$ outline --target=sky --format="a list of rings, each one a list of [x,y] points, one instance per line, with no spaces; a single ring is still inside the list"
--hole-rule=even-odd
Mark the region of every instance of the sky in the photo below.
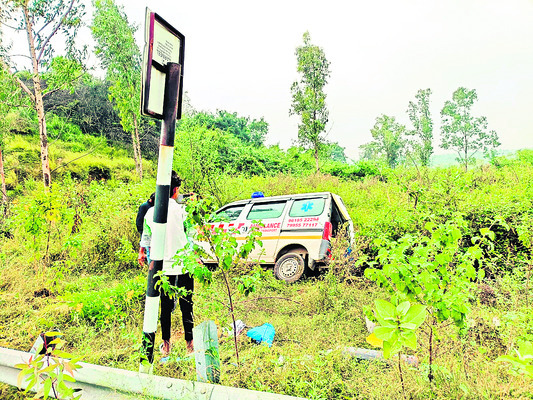
[[[349,158],[358,159],[360,146],[372,140],[370,131],[379,115],[386,113],[411,128],[406,109],[419,89],[431,88],[433,94],[430,99],[436,147],[440,144],[440,109],[458,87],[477,90],[478,100],[471,112],[476,116],[487,116],[489,128],[498,132],[503,149],[510,150],[533,147],[533,0],[332,0],[326,1],[304,0],[272,0],[265,2],[246,0],[143,1],[137,0],[115,0],[125,8],[129,21],[139,27],[136,37],[141,51],[144,45],[144,19],[147,6],[186,36],[184,87],[195,109],[213,112],[222,109],[255,119],[263,117],[270,124],[266,143],[288,148],[297,138],[298,116],[289,116],[292,83],[297,79],[295,48],[303,43],[303,32],[309,31],[312,43],[321,47],[330,63],[331,75],[325,89],[330,118],[326,128],[328,141],[339,142]]]

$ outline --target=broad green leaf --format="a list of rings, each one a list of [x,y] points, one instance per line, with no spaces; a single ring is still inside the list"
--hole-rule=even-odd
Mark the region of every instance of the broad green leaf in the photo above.
[[[502,355],[504,356],[500,356],[494,361],[499,362],[513,362],[517,359],[515,357],[508,355]]]
[[[374,332],[373,332],[377,338],[382,340],[384,341],[388,341],[392,339],[397,329],[396,327],[392,328],[388,327],[377,326],[376,328],[375,326]]]
[[[398,315],[405,316],[410,307],[410,303],[409,301],[405,301],[401,303],[396,307],[396,308]]]
[[[402,319],[402,323],[410,323],[414,324],[418,327],[425,321],[426,315],[426,306],[419,304],[412,304],[409,310],[406,315]]]
[[[519,352],[524,358],[524,356],[528,356],[533,357],[533,342],[526,341],[522,341],[519,345]]]
[[[401,337],[402,337],[402,341],[405,346],[411,348],[412,350],[416,350],[417,344],[417,339],[416,335],[414,331],[408,331],[406,332],[402,332]]]
[[[27,392],[31,391],[31,389],[35,386],[37,382],[37,378],[34,376],[30,381],[25,391]]]
[[[435,223],[430,221],[431,222],[427,222],[424,227],[428,231],[432,231],[436,228],[436,224]]]
[[[376,316],[383,319],[388,319],[390,318],[395,319],[396,317],[396,309],[393,304],[387,301],[381,299],[377,299],[376,301],[375,299],[375,304]]]

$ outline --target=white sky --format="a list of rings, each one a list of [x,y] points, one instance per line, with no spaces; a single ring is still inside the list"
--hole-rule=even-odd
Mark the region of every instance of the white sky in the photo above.
[[[321,46],[330,62],[331,77],[326,89],[330,121],[327,127],[328,140],[339,142],[350,158],[358,158],[359,146],[371,140],[370,130],[379,114],[391,115],[410,127],[406,109],[418,89],[431,88],[431,104],[436,147],[439,143],[440,109],[459,86],[477,90],[478,99],[472,113],[487,116],[489,128],[498,131],[503,149],[533,148],[533,0],[328,0],[272,0],[265,2],[246,0],[143,1],[137,0],[115,0],[124,6],[130,21],[140,26],[137,37],[141,52],[143,47],[145,6],[158,13],[186,37],[184,86],[195,109],[213,111],[221,109],[258,119],[263,116],[270,126],[267,143],[288,147],[297,136],[298,117],[288,115],[291,101],[290,86],[297,78],[295,48],[302,44],[302,33],[309,30],[312,43]]]

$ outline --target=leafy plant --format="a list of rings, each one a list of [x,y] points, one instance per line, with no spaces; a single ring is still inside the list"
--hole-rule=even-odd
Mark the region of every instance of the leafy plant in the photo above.
[[[416,351],[417,343],[416,331],[425,320],[427,307],[420,304],[412,304],[408,301],[404,301],[396,305],[390,302],[379,299],[375,301],[375,316],[380,325],[375,328],[374,333],[377,338],[383,340],[383,354],[385,358],[389,358],[393,355],[401,351],[404,346]],[[396,303],[398,299],[393,299]]]
[[[518,349],[514,349],[516,356],[506,355],[501,356],[496,359],[496,362],[505,362],[509,363],[510,368],[516,373],[525,375],[533,379],[533,342],[524,340],[519,343]]]
[[[193,199],[188,201],[186,209],[188,213],[188,221],[191,225],[189,232],[196,230],[195,237],[195,242],[189,243],[183,250],[178,253],[178,263],[183,263],[186,269],[197,278],[200,282],[207,283],[211,282],[212,272],[204,265],[199,262],[200,258],[206,259],[215,258],[216,266],[222,277],[228,298],[227,308],[232,318],[234,328],[236,324],[234,303],[233,299],[234,295],[229,274],[231,270],[240,264],[247,262],[250,254],[255,247],[263,243],[258,239],[262,235],[259,229],[260,223],[254,221],[243,242],[239,244],[236,237],[239,231],[233,228],[223,228],[216,224],[223,221],[223,217],[214,215],[215,207],[214,199],[209,198]],[[257,274],[237,279],[237,289],[246,296],[255,290],[255,284],[259,278]],[[238,364],[239,360],[236,329],[233,329],[236,358]],[[205,246],[198,244],[203,242]]]
[[[428,327],[430,365],[429,380],[433,380],[432,366],[434,353],[433,348],[434,328],[450,319],[459,327],[464,326],[469,309],[469,301],[474,295],[474,281],[483,279],[485,273],[481,267],[482,250],[481,245],[490,241],[492,231],[483,228],[480,236],[472,238],[473,245],[463,250],[461,246],[467,222],[459,215],[454,218],[440,225],[429,221],[425,226],[428,236],[405,235],[397,241],[378,240],[375,242],[381,246],[377,257],[383,269],[371,268],[366,270],[365,275],[395,296],[425,305],[430,315]],[[476,262],[480,265],[477,271],[474,265]]]
[[[398,298],[393,298],[393,303],[379,299],[375,300],[375,316],[379,324],[374,330],[373,334],[379,339],[383,340],[383,356],[387,359],[396,353],[400,353],[404,346],[416,351],[417,343],[416,331],[425,320],[427,307],[420,304],[412,304],[408,301],[404,301],[398,304]],[[403,392],[405,398],[405,389],[403,375],[401,367],[401,356],[398,359],[398,365]]]
[[[76,382],[72,372],[82,367],[77,363],[81,358],[76,358],[60,349],[66,343],[58,336],[62,336],[60,332],[47,332],[42,336],[43,340],[43,346],[37,349],[36,354],[31,356],[27,362],[14,365],[21,370],[18,375],[18,380],[17,384],[19,388],[22,386],[23,379],[30,382],[24,391],[28,392],[33,389],[36,389],[35,399],[41,398],[48,399],[51,391],[54,398],[68,398],[77,399],[81,397],[81,394],[75,394],[81,390],[67,387],[65,382]],[[45,351],[44,354],[39,354],[44,346]]]
[[[97,290],[84,291],[75,293],[66,294],[64,298],[71,308],[71,314],[73,318],[81,318],[93,324],[98,328],[104,330],[112,328],[113,323],[124,321],[128,318],[131,312],[140,308],[140,303],[144,297],[145,289],[144,277],[141,275],[138,276],[114,287]]]

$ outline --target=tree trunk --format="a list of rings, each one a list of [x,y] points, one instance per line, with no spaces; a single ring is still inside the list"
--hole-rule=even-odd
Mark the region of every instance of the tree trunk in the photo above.
[[[134,153],[137,153],[137,159],[136,164],[137,172],[141,181],[142,181],[143,175],[142,158],[140,146],[139,131],[138,127],[137,118],[135,114],[134,116],[134,136],[131,138],[133,139]]]
[[[7,203],[8,203],[6,187],[5,179],[5,175],[3,161],[2,149],[0,145],[0,175],[1,183],[2,199],[3,213],[4,217],[7,217]]]
[[[320,173],[319,160],[319,155],[318,148],[319,147],[315,146],[314,157],[315,158],[316,172],[318,174]]]
[[[33,86],[34,103],[38,118],[41,153],[41,161],[43,180],[45,189],[49,189],[51,182],[48,149],[48,144],[46,124],[41,86],[40,79],[38,61],[35,49],[35,45],[32,30],[31,19],[29,18],[28,9],[24,6],[24,13],[26,25],[26,30],[33,67],[33,72],[32,79],[34,87]]]

